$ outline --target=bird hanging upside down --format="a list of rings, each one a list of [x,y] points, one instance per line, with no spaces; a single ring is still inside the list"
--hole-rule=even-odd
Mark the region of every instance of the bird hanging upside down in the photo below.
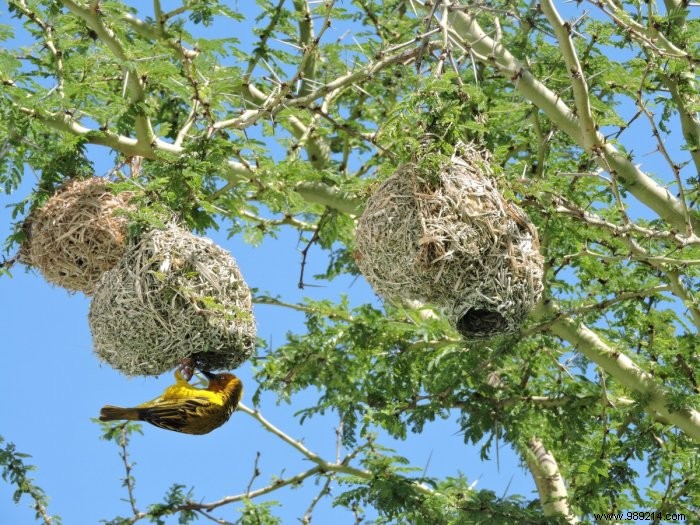
[[[209,381],[207,388],[197,388],[189,384],[183,375],[183,369],[187,375],[187,369],[181,367],[175,371],[176,383],[168,387],[160,397],[132,408],[123,408],[108,405],[101,408],[99,420],[103,421],[122,420],[142,420],[164,429],[190,434],[206,434],[224,424],[230,417],[242,396],[242,382],[231,373],[214,373],[202,371]]]

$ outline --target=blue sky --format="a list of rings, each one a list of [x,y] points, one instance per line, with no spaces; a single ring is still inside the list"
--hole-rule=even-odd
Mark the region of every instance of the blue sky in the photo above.
[[[33,479],[50,496],[49,513],[60,515],[65,523],[92,523],[130,513],[121,479],[125,473],[115,445],[99,439],[101,427],[92,421],[103,404],[132,405],[157,396],[173,380],[169,374],[154,378],[127,378],[100,362],[94,354],[87,322],[88,298],[47,284],[37,272],[15,266],[12,278],[0,277],[0,326],[6,373],[0,385],[0,396],[7,401],[0,424],[0,435],[32,457],[26,461],[38,467]],[[135,435],[130,450],[136,481],[136,498],[141,507],[160,501],[173,482],[195,488],[196,498],[207,501],[247,491],[258,451],[261,455],[258,465],[261,473],[251,488],[266,486],[274,477],[288,477],[311,467],[299,454],[243,413],[235,413],[227,425],[206,436],[181,435],[144,425],[144,436]],[[384,435],[379,442],[396,450],[432,476],[455,475],[461,470],[482,488],[529,494],[535,486],[508,449],[500,451],[500,468],[480,461],[476,447],[465,447],[454,419],[430,424],[421,435],[412,436],[404,443],[394,443]],[[276,239],[268,239],[257,249],[247,245],[238,237],[227,240],[224,234],[210,232],[211,237],[235,256],[249,285],[281,296],[292,303],[305,297],[337,299],[342,292],[349,295],[354,305],[377,299],[363,279],[340,278],[330,286],[298,290],[300,259],[297,233],[288,229]],[[336,454],[336,416],[316,417],[299,426],[293,413],[305,405],[303,397],[317,398],[317,392],[308,392],[289,405],[278,406],[271,395],[263,396],[260,408],[267,419],[315,452],[331,460]],[[302,314],[274,306],[255,306],[258,335],[271,345],[282,344],[287,331],[304,331]],[[319,488],[309,481],[304,488],[277,492],[267,498],[282,501],[277,513],[286,524],[303,515]],[[31,523],[34,513],[26,496],[17,506],[10,501],[14,488],[0,482],[0,515],[4,524]],[[38,180],[36,175],[28,171],[20,188],[11,195],[0,194],[0,238],[10,234],[10,204],[26,198]],[[331,509],[327,498],[315,508],[314,522],[325,523],[333,516],[342,523],[351,519],[347,512]],[[97,175],[105,175],[113,167],[113,157],[106,148],[90,147]],[[245,385],[244,402],[248,403],[256,388],[250,363],[236,370]],[[327,256],[318,249],[311,249],[306,276],[325,270]],[[234,522],[235,514],[227,509],[220,515]],[[18,27],[18,44],[26,44]],[[4,19],[7,11],[0,6],[0,13]],[[235,32],[244,39],[250,34]]]
[[[169,374],[154,378],[128,378],[100,363],[94,354],[87,322],[88,298],[49,285],[37,273],[15,266],[12,278],[0,277],[0,329],[4,373],[0,386],[0,399],[5,400],[0,427],[0,435],[33,456],[27,461],[39,467],[32,477],[50,496],[49,513],[61,515],[65,524],[93,523],[131,512],[121,482],[124,472],[114,444],[100,440],[100,427],[91,421],[103,404],[134,405],[156,396],[173,380]],[[133,439],[130,451],[135,468],[137,503],[142,507],[160,501],[170,485],[177,482],[193,488],[197,500],[210,501],[247,491],[258,451],[260,475],[253,483],[253,489],[267,485],[274,476],[287,477],[309,468],[311,463],[240,411],[225,426],[206,436],[187,436],[143,425],[144,434]],[[439,477],[463,473],[481,489],[490,488],[500,495],[516,493],[535,498],[535,485],[510,448],[501,448],[498,461],[481,462],[478,447],[464,445],[455,416],[427,425],[424,432],[400,443],[381,435],[379,441],[407,457],[413,466],[427,469],[427,475]],[[276,239],[266,239],[260,247],[247,246],[239,236],[227,240],[224,233],[210,232],[210,237],[233,254],[250,286],[281,295],[286,301],[295,302],[305,297],[335,299],[347,293],[353,305],[377,300],[363,279],[340,278],[327,287],[298,289],[300,256],[297,233],[288,229]],[[331,414],[298,423],[293,413],[317,392],[306,392],[290,405],[277,405],[273,396],[263,395],[260,409],[267,419],[323,457],[335,458],[337,419]],[[303,332],[302,314],[274,306],[255,306],[259,336],[273,346],[282,344],[287,331]],[[287,523],[295,523],[321,488],[308,481],[303,488],[281,490],[268,497],[282,502],[276,513]],[[18,506],[11,503],[12,487],[0,482],[0,519],[4,525],[32,523],[34,513],[25,497]],[[10,196],[0,193],[0,238],[6,238],[10,230],[10,204],[26,197],[36,182],[36,176],[28,172],[19,190]],[[332,509],[326,498],[314,512],[314,523],[350,523],[353,517],[343,510]],[[114,164],[107,148],[90,148],[98,176],[107,173]],[[244,402],[248,404],[256,386],[248,362],[236,371],[245,384]],[[307,277],[326,269],[326,255],[318,249],[311,249]],[[650,137],[630,133],[623,137],[631,144],[647,143]],[[218,514],[233,522],[237,516],[227,508]],[[6,17],[6,7],[1,6],[0,17]]]
[[[0,324],[7,373],[0,384],[0,397],[7,400],[0,426],[0,435],[34,457],[27,461],[40,467],[33,477],[51,498],[50,512],[62,515],[65,523],[91,523],[128,512],[124,491],[120,486],[123,469],[116,445],[100,440],[100,427],[91,421],[104,403],[132,405],[156,396],[173,380],[168,373],[156,378],[127,378],[101,363],[93,353],[87,321],[88,300],[83,294],[70,294],[45,282],[37,272],[15,267],[12,278],[0,278]],[[144,425],[144,435],[135,437],[130,448],[135,466],[138,501],[142,504],[158,502],[172,482],[195,487],[196,497],[209,501],[245,491],[252,475],[256,452],[261,452],[259,467],[262,473],[252,488],[264,486],[275,476],[290,476],[312,466],[293,449],[263,429],[256,421],[239,411],[225,426],[205,436],[183,435]],[[527,473],[519,467],[517,458],[507,448],[500,451],[500,472],[494,462],[481,463],[477,447],[466,447],[453,418],[428,425],[425,432],[398,443],[383,435],[379,440],[434,476],[454,475],[461,471],[480,488],[491,488],[501,495],[505,491],[528,494],[535,488]],[[260,248],[251,248],[236,237],[228,241],[211,231],[212,238],[235,256],[249,285],[281,294],[287,301],[297,301],[304,297],[337,299],[340,293],[348,294],[354,304],[377,300],[364,280],[340,279],[330,287],[297,289],[300,256],[295,232],[287,232],[277,240],[268,239]],[[267,419],[315,452],[329,459],[335,458],[337,420],[334,416],[316,417],[299,426],[292,414],[302,405],[304,396],[316,397],[317,393],[309,392],[290,405],[276,405],[274,397],[265,395],[259,408]],[[286,330],[303,331],[302,315],[280,307],[255,306],[259,336],[274,346],[283,342]],[[319,488],[310,482],[308,489],[285,490],[271,496],[283,502],[279,514],[287,522],[302,515]],[[26,499],[18,505],[10,504],[11,488],[0,483],[0,504],[8,523],[28,523],[33,513]],[[19,191],[11,196],[0,195],[0,222],[5,236],[10,215],[5,205],[26,195],[34,181],[30,174]],[[249,363],[235,371],[244,380],[246,404],[256,387]],[[311,250],[309,276],[325,268],[325,255],[319,250]],[[326,522],[321,517],[334,512],[325,505],[318,505],[318,522]],[[351,516],[340,513],[342,523]]]

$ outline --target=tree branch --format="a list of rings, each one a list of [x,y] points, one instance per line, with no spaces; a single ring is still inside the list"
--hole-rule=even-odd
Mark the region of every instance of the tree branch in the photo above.
[[[606,343],[594,332],[584,325],[567,316],[556,317],[558,313],[554,304],[550,301],[539,304],[535,314],[538,318],[553,317],[554,319],[549,326],[549,331],[553,334],[568,342],[587,358],[596,363],[624,386],[643,395],[647,400],[647,408],[682,430],[690,437],[695,440],[700,441],[700,413],[693,409],[687,408],[674,410],[670,405],[667,392],[657,383],[652,375],[644,371],[627,356]]]
[[[374,479],[374,475],[371,471],[356,468],[349,465],[347,461],[335,462],[328,462],[315,453],[306,448],[302,443],[292,438],[264,418],[259,412],[239,403],[237,410],[241,411],[257,420],[264,428],[294,448],[308,459],[318,465],[318,472],[323,473],[329,472],[346,474],[363,480],[370,481]],[[425,495],[437,495],[435,491],[426,485],[415,482],[410,482],[414,489]]]
[[[294,188],[297,193],[308,202],[317,203],[344,213],[355,216],[359,215],[362,203],[360,199],[347,192],[320,182],[300,182]]]
[[[97,7],[93,8],[82,6],[72,0],[60,0],[68,9],[79,17],[93,30],[114,56],[122,62],[129,64],[130,59],[113,30],[105,26],[102,21]],[[141,77],[135,66],[130,65],[126,67],[125,78],[131,102],[137,104],[145,100],[145,92]],[[155,140],[153,130],[149,119],[140,111],[135,120],[136,135],[139,144],[145,147]]]
[[[695,245],[700,245],[700,237],[696,234],[686,235],[673,231],[656,229],[642,226],[630,221],[622,225],[616,224],[604,218],[599,215],[581,207],[560,195],[546,194],[543,200],[554,205],[557,214],[570,216],[582,221],[591,226],[603,229],[620,238],[626,238],[632,235],[648,240],[654,239],[672,242],[679,248]],[[683,264],[683,260],[678,259],[675,264]]]
[[[591,110],[588,89],[584,74],[571,38],[571,26],[563,21],[551,0],[542,0],[540,6],[552,26],[560,47],[566,65],[570,74],[576,108],[576,114],[580,122],[582,139],[586,150],[591,151],[598,149],[601,145],[600,141],[603,137],[596,133],[596,127]]]
[[[293,4],[298,15],[299,37],[299,43],[305,51],[309,50],[307,59],[301,72],[301,85],[298,94],[303,95],[308,94],[311,90],[311,82],[316,81],[316,72],[318,57],[318,39],[314,38],[314,33],[312,19],[312,14],[307,0],[294,0]]]
[[[586,149],[586,144],[591,140],[584,140],[580,121],[574,113],[560,98],[532,75],[507,49],[487,35],[472,16],[458,9],[451,9],[450,22],[456,35],[462,43],[479,61],[492,66],[513,81],[515,87],[523,96],[545,112],[551,120],[575,142],[587,151],[603,169],[618,177],[624,186],[640,201],[656,212],[659,216],[679,230],[685,230],[685,216],[683,206],[676,197],[643,172],[598,133],[595,142],[603,145],[594,149]],[[700,229],[700,221],[696,218],[693,223],[695,229]]]
[[[23,14],[38,26],[42,31],[44,35],[44,44],[53,56],[55,64],[57,84],[56,89],[60,96],[63,97],[64,91],[63,53],[58,49],[54,40],[54,34],[52,25],[39,18],[36,13],[29,8],[24,0],[16,0],[12,2],[18,9]]]
[[[14,443],[7,443],[4,447],[0,448],[0,474],[3,480],[9,482],[17,487],[14,497],[16,503],[22,495],[26,494],[31,498],[33,502],[31,506],[35,510],[37,520],[41,519],[44,525],[52,525],[56,522],[60,522],[60,518],[56,516],[52,516],[48,514],[47,505],[47,498],[42,488],[34,484],[32,479],[28,477],[28,473],[36,467],[25,464],[24,460],[28,455],[16,451]],[[0,445],[5,441],[0,435]]]
[[[348,73],[332,81],[322,85],[307,95],[286,99],[281,103],[277,103],[280,95],[268,95],[265,102],[258,109],[246,111],[236,118],[218,121],[212,125],[213,130],[228,128],[241,129],[253,124],[261,118],[268,116],[273,116],[290,107],[304,107],[332,92],[360,82],[376,74],[387,67],[399,63],[405,63],[414,59],[418,52],[415,48],[401,53],[388,55],[380,55],[378,59],[357,71]]]
[[[695,75],[689,72],[686,76],[686,81],[693,86],[692,95],[688,94],[682,94],[679,88],[679,82],[667,75],[661,73],[660,78],[669,90],[673,101],[678,110],[681,127],[684,136],[688,144],[690,153],[696,168],[700,172],[700,121],[696,107],[700,106],[700,96],[698,96],[698,83]]]
[[[687,205],[685,189],[680,174],[681,166],[672,160],[664,144],[659,130],[654,119],[654,115],[649,110],[642,96],[642,86],[637,91],[637,105],[647,118],[652,129],[652,134],[657,142],[657,149],[668,163],[670,169],[674,176],[678,191],[678,198],[683,206],[686,219],[685,231],[686,235],[690,236],[694,234],[691,218]],[[672,97],[677,106],[681,115],[687,110],[684,106],[684,100],[677,92],[675,97],[672,89]],[[687,129],[682,125],[685,119],[681,116],[681,121],[684,134],[688,144],[698,143],[693,141],[697,139],[697,135],[694,137],[691,130]],[[650,70],[650,66],[648,66],[646,71],[642,78],[642,85],[644,84],[647,75]],[[669,83],[671,79],[665,78],[666,82]],[[670,83],[673,85],[677,88],[676,84]]]
[[[528,442],[528,448],[524,453],[527,464],[536,484],[545,516],[551,516],[562,515],[568,523],[573,524],[580,522],[571,512],[568,501],[568,493],[564,482],[560,474],[558,465],[552,454],[546,450],[542,442],[538,439],[533,437]]]
[[[157,138],[150,144],[144,144],[135,139],[107,131],[97,130],[85,127],[68,114],[44,114],[32,108],[17,106],[18,110],[32,118],[36,119],[52,129],[78,136],[84,137],[88,143],[107,146],[128,156],[139,156],[149,159],[156,159],[158,151],[180,154],[184,151],[183,147],[169,143]],[[242,177],[249,178],[252,174],[251,168],[234,161],[228,161],[227,166],[231,182],[236,182]]]
[[[319,465],[290,477],[277,479],[268,485],[259,489],[247,491],[244,493],[225,497],[209,503],[199,503],[191,502],[187,504],[178,506],[173,509],[174,513],[180,510],[211,510],[236,502],[255,498],[269,493],[279,489],[285,486],[298,484],[308,478],[323,472],[323,470]]]
[[[123,14],[123,20],[132,27],[135,32],[146,39],[153,40],[157,40],[164,43],[170,49],[175,52],[178,58],[189,59],[193,59],[200,55],[199,51],[193,50],[185,47],[179,39],[169,38],[165,35],[161,28],[140,19],[129,13]],[[158,20],[158,13],[156,13],[156,20]]]
[[[625,10],[618,7],[614,1],[610,0],[592,0],[592,3],[612,19],[615,24],[622,30],[623,34],[629,35],[643,47],[649,50],[654,54],[666,57],[682,59],[686,61],[690,64],[697,64],[698,60],[694,57],[676,46],[661,32],[652,24],[648,26],[643,25],[635,21],[631,17]]]
[[[131,473],[133,466],[133,464],[129,462],[128,449],[127,450],[128,442],[128,436],[126,426],[126,422],[122,427],[119,441],[120,451],[120,459],[121,457],[125,469],[124,486],[126,486],[128,495],[128,500],[132,510],[133,515],[137,516],[141,514],[136,505],[136,502],[134,490],[134,479]]]

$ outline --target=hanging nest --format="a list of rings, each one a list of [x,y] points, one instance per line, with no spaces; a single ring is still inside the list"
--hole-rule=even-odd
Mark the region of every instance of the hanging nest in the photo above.
[[[150,230],[135,244],[131,246],[115,268],[104,275],[97,285],[88,316],[95,350],[100,358],[127,375],[158,375],[174,368],[187,358],[194,359],[199,368],[207,370],[234,369],[250,357],[256,347],[256,331],[250,291],[231,255],[208,239],[200,238],[174,225],[169,225],[165,230]]]
[[[128,204],[133,195],[130,191],[114,194],[110,191],[111,183],[103,178],[97,177],[83,180],[73,179],[61,188],[42,206],[31,212],[24,226],[27,237],[20,250],[20,258],[24,263],[39,269],[47,281],[73,291],[80,291],[90,295],[101,275],[115,266],[126,250],[126,230],[128,219],[123,211],[134,208]]]
[[[543,265],[536,229],[527,216],[519,207],[506,201],[495,186],[486,158],[472,145],[462,146],[459,157],[442,157],[439,163],[432,160],[402,166],[376,190],[369,199],[357,226],[355,255],[358,266],[378,294],[392,302],[419,300],[440,306],[454,327],[468,340],[515,332],[541,296]]]

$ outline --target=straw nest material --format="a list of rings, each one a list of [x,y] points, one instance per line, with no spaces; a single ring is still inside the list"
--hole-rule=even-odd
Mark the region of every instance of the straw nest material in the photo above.
[[[165,230],[150,230],[135,244],[131,246],[115,268],[103,275],[96,288],[88,316],[95,350],[100,358],[127,375],[158,375],[174,368],[187,358],[193,358],[201,370],[234,369],[251,356],[256,346],[256,331],[250,291],[231,255],[208,239],[200,238],[174,225],[169,225]]]
[[[42,206],[33,210],[25,223],[27,238],[20,251],[20,257],[24,263],[38,268],[48,281],[72,291],[81,291],[90,295],[101,275],[115,266],[126,250],[126,230],[128,219],[121,211],[131,208],[128,204],[133,195],[130,191],[114,194],[110,190],[110,182],[102,178],[96,177],[83,180],[72,180],[60,189]]]
[[[465,338],[476,339],[515,332],[541,296],[543,265],[536,229],[527,216],[519,207],[505,200],[492,180],[488,162],[476,148],[468,144],[460,152],[460,157],[444,158],[431,169],[429,163],[408,164],[401,167],[377,189],[369,199],[358,223],[356,234],[356,259],[359,268],[377,292],[391,302],[418,300],[440,306],[450,321]]]

